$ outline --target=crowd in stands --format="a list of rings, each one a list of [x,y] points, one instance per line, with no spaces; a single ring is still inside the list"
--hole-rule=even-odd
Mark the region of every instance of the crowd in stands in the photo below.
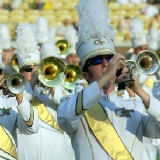
[[[0,23],[5,23],[10,27],[13,39],[15,35],[14,32],[17,24],[26,23],[24,22],[34,23],[39,16],[44,16],[48,21],[50,26],[52,26],[58,29],[64,24],[65,19],[68,19],[77,31],[78,30],[77,26],[78,18],[75,7],[79,0],[67,0],[69,1],[61,0],[18,0],[0,0]],[[116,40],[118,42],[122,42],[130,41],[129,31],[131,19],[136,17],[142,20],[144,24],[144,30],[147,35],[153,26],[160,31],[160,4],[159,0],[107,0],[108,6],[110,10],[110,16],[112,20],[111,24],[112,24],[114,28],[117,33]]]

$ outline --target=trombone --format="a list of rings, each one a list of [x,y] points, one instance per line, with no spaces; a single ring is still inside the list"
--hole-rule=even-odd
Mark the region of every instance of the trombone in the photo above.
[[[75,65],[68,65],[66,66],[66,70],[65,74],[66,76],[63,82],[62,81],[62,85],[64,86],[64,88],[71,90],[75,88],[76,82],[78,80],[82,78],[82,72],[80,67]]]

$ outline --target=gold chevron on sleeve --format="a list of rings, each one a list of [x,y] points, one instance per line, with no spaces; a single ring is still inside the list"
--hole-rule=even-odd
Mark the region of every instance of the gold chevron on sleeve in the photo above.
[[[79,115],[84,113],[85,111],[83,108],[83,91],[79,92],[77,99],[76,106],[76,115]]]
[[[16,159],[18,159],[17,156],[16,148],[11,139],[2,126],[0,124],[0,140],[1,138],[0,143],[0,149],[12,157]]]
[[[31,127],[33,125],[34,115],[33,107],[31,105],[30,112],[30,117],[28,121],[25,121],[25,123],[26,125]]]
[[[101,105],[98,103],[96,104],[85,112],[85,114],[84,114],[87,121],[88,125],[92,132],[95,137],[98,141],[102,147],[113,160],[132,160],[134,159],[131,154],[127,149],[114,127],[113,125],[107,116],[104,112]]]

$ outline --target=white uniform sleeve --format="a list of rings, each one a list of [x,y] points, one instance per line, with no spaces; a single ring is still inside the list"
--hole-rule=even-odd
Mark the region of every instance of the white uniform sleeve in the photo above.
[[[160,101],[155,98],[152,96],[150,96],[150,106],[148,110],[145,111],[149,114],[146,116],[144,116],[143,121],[144,132],[144,136],[152,138],[160,138]]]
[[[78,124],[82,114],[85,113],[83,112],[94,105],[92,104],[94,104],[104,96],[104,93],[100,90],[98,84],[97,86],[97,82],[92,82],[88,87],[84,89],[80,92],[73,95],[68,99],[67,99],[59,104],[58,111],[58,120],[59,124],[62,128],[62,129],[68,133],[70,133],[74,131],[78,126]]]
[[[17,116],[17,125],[21,133],[25,133],[28,134],[38,132],[39,125],[38,121],[39,121],[37,112],[36,111],[30,104],[28,100],[24,97],[23,96],[23,100],[21,104],[19,105],[17,104],[18,115]]]

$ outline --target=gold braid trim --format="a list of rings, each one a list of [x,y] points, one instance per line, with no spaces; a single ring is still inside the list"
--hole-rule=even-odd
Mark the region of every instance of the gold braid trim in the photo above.
[[[98,103],[96,104],[85,112],[85,114],[84,114],[87,121],[89,127],[95,137],[102,147],[113,160],[132,160],[134,159],[131,154],[126,147],[121,139],[113,125],[102,108],[102,106]]]
[[[8,134],[6,132],[4,128],[0,125],[0,140],[1,138],[0,143],[0,149],[6,153],[7,154],[16,159],[18,159],[17,155],[16,148]]]
[[[54,118],[46,108],[44,104],[36,97],[35,97],[30,101],[31,105],[35,107],[38,113],[38,115],[41,121],[42,121],[50,126],[55,129],[62,133],[64,133],[64,131],[60,128],[58,124]]]
[[[82,103],[83,99],[83,91],[79,92],[77,99],[76,106],[76,112],[75,110],[77,116],[78,115],[79,115],[84,113],[85,111],[83,108],[83,101]]]

